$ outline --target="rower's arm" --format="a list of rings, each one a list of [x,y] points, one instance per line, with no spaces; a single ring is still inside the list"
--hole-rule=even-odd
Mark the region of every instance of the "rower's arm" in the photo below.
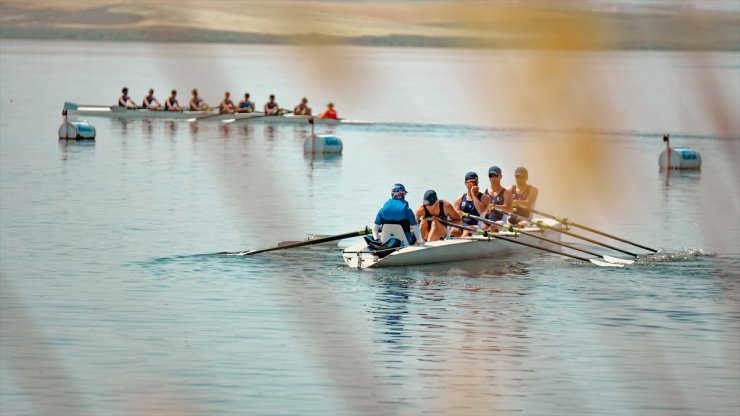
[[[445,213],[449,217],[451,222],[459,224],[463,223],[462,222],[462,218],[458,212],[449,202],[445,201],[444,203],[444,207]]]
[[[490,197],[486,194],[482,194],[482,198],[478,199],[477,195],[473,195],[473,199],[474,205],[476,209],[479,213],[485,213],[490,205],[491,201]]]

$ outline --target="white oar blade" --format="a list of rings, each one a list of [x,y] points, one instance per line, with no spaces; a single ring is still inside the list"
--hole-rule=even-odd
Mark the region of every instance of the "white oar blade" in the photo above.
[[[594,259],[589,259],[589,263],[590,262],[595,265],[602,267],[617,267],[619,268],[624,267],[624,264],[610,263]]]
[[[635,262],[634,260],[624,259],[611,256],[607,255],[603,255],[604,260],[605,260],[610,263],[622,264],[627,265],[634,264]]]

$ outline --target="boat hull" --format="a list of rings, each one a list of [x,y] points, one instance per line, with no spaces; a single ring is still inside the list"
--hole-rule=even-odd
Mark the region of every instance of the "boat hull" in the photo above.
[[[428,242],[423,246],[413,246],[405,247],[386,256],[381,258],[368,248],[366,243],[361,242],[346,248],[343,252],[343,258],[348,267],[362,269],[369,268],[411,266],[445,262],[470,260],[503,256],[511,253],[525,251],[529,253],[542,252],[537,249],[496,238],[497,235],[535,246],[559,251],[561,246],[530,236],[506,232],[501,232],[489,237],[475,236]],[[548,229],[544,230],[537,228],[526,228],[525,231],[552,240],[560,241],[560,233]],[[546,223],[554,228],[558,227],[555,221],[550,220]]]

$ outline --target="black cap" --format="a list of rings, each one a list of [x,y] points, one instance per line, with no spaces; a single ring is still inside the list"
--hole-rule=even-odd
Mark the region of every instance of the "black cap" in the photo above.
[[[488,171],[489,175],[494,174],[497,176],[502,176],[502,170],[497,166],[491,166]]]
[[[477,173],[473,172],[468,172],[465,176],[465,181],[472,180],[477,180],[479,179]]]
[[[438,199],[436,192],[433,190],[427,190],[424,195],[424,197],[423,204],[428,206],[434,204]]]

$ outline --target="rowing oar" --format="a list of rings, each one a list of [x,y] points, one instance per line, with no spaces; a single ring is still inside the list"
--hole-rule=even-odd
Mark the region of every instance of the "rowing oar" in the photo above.
[[[337,235],[331,236],[305,241],[282,245],[265,249],[244,251],[242,252],[221,252],[217,255],[252,255],[260,253],[293,248],[317,244],[354,237],[367,235],[373,232],[366,226],[364,229]]]
[[[440,218],[439,221],[446,225],[465,230],[484,236],[526,246],[532,248],[549,252],[561,255],[593,264],[602,267],[624,267],[624,264],[610,263],[594,259],[587,258],[535,245],[523,242],[516,239],[509,238],[491,233],[485,230],[480,230],[474,227],[462,226]]]
[[[565,218],[560,218],[553,215],[538,210],[532,209],[532,212],[536,213],[545,217],[550,218],[559,222],[565,225],[568,225],[584,229],[593,233],[597,234],[638,247],[651,251],[654,253],[658,251],[649,247],[635,243],[607,233],[582,225],[576,223],[569,220]]]
[[[512,225],[503,225],[491,220],[470,214],[461,212],[462,217],[469,217],[489,225],[497,227],[497,228],[531,237],[556,245],[562,246],[566,248],[599,257],[610,263],[627,264],[633,264],[634,260],[623,259],[606,255],[602,255],[588,250],[567,244],[560,241],[554,240],[532,233],[523,230]]]
[[[547,228],[557,232],[595,244],[635,257],[638,257],[638,255],[632,252],[607,244],[569,231],[560,229],[558,228],[554,228],[543,222],[538,220],[530,221],[530,222],[542,228]],[[509,215],[518,215],[496,208],[492,210]]]

